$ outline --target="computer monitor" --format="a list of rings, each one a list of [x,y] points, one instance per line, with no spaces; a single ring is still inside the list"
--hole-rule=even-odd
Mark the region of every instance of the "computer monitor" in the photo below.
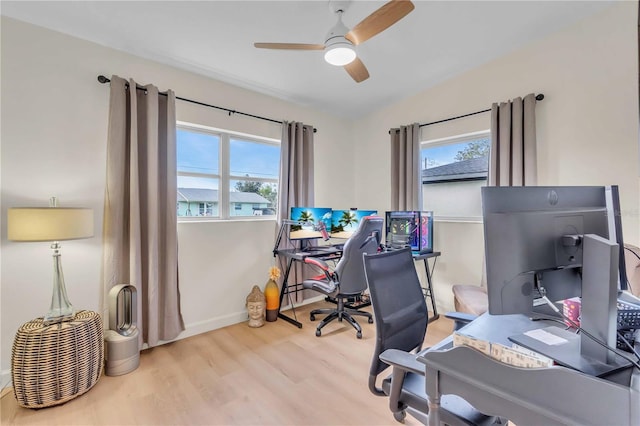
[[[290,224],[289,240],[302,240],[317,239],[321,238],[328,239],[331,225],[332,208],[308,207],[291,207],[290,220],[297,222]]]
[[[581,327],[589,332],[580,334],[580,354],[606,364],[613,363],[613,353],[589,338],[589,333],[610,347],[615,347],[619,264],[617,243],[609,240],[609,226],[605,187],[482,187],[482,193],[489,314],[520,314],[533,315],[535,299],[544,301],[543,295],[554,303],[572,297],[581,297]],[[539,352],[538,343],[528,347]]]
[[[628,278],[626,272],[626,266],[624,249],[624,242],[622,230],[620,201],[619,196],[619,189],[617,185],[605,187],[605,194],[607,209],[609,236],[610,240],[614,241],[618,244],[619,250],[618,288],[620,291],[628,290]]]
[[[349,210],[333,210],[332,214],[330,232],[331,238],[346,239],[350,238],[360,225],[362,218],[369,216],[377,215],[377,210],[361,210],[351,209]]]
[[[545,288],[549,299],[557,301],[581,295],[582,245],[564,237],[571,235],[595,234],[609,239],[607,211],[604,187],[482,187],[482,195],[489,312],[493,314],[530,314],[533,310],[534,299],[540,296],[537,288],[540,284]]]

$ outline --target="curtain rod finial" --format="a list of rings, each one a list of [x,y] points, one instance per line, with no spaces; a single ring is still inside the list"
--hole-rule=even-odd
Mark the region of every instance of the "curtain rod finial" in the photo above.
[[[106,83],[110,82],[110,79],[102,75],[99,75],[97,78],[98,81],[103,84]]]
[[[540,101],[544,99],[544,94],[539,94],[537,95],[536,95],[535,99],[538,101]]]

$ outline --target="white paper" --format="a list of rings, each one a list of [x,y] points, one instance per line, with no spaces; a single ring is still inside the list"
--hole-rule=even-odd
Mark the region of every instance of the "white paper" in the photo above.
[[[550,333],[542,329],[534,329],[536,330],[531,330],[524,333],[525,335],[548,345],[558,345],[563,344],[568,342],[568,340]]]

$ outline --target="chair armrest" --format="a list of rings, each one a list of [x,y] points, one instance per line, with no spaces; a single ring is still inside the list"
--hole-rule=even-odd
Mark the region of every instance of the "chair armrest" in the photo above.
[[[316,267],[320,269],[323,273],[325,277],[328,281],[333,281],[332,273],[327,263],[321,259],[311,257],[307,257],[302,261],[305,263]]]
[[[425,375],[425,366],[421,362],[417,361],[417,356],[418,355],[395,349],[389,349],[381,353],[379,357],[382,361],[396,368],[396,367],[404,371],[411,372],[422,375]]]
[[[454,330],[458,330],[464,326],[468,324],[477,318],[476,315],[460,312],[449,312],[445,313],[445,317],[454,320]]]

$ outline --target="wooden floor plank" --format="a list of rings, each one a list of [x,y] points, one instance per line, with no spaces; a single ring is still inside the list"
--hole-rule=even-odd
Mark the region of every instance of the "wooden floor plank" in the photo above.
[[[357,339],[353,328],[347,323],[334,322],[325,328],[321,337],[315,337],[315,322],[310,322],[308,314],[311,309],[329,306],[328,302],[318,302],[296,309],[297,318],[304,324],[302,330],[280,319],[259,328],[249,328],[245,322],[143,351],[138,369],[126,375],[114,377],[103,376],[89,392],[62,405],[38,410],[19,407],[11,391],[2,393],[0,408],[0,425],[293,425],[397,425],[387,407],[387,399],[372,395],[367,388],[368,372],[375,341],[375,325],[367,323],[366,318],[357,318],[363,329],[363,339]],[[442,318],[429,325],[425,346],[433,344],[450,334],[453,326],[452,321]],[[405,425],[419,425],[416,420],[408,416]]]

